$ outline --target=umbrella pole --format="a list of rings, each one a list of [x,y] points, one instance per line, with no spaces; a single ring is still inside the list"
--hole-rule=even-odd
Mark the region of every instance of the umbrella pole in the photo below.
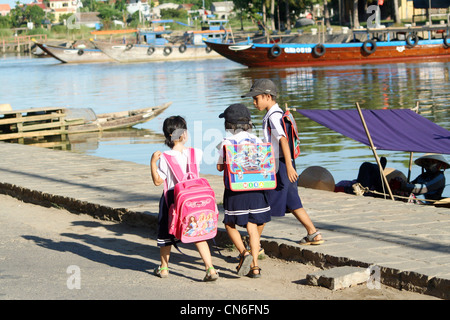
[[[413,152],[410,152],[410,156],[409,163],[408,174],[407,181],[409,184],[411,177],[412,164],[413,158]]]
[[[409,165],[408,169],[408,173],[407,182],[409,183],[411,178],[411,174],[413,158],[413,152],[410,152]],[[418,114],[420,113],[419,110],[419,101],[416,102],[416,107],[412,109],[412,110]]]
[[[356,102],[356,106],[366,133],[373,153],[376,161],[380,170],[382,177],[387,189],[390,196],[392,200],[395,200],[384,172],[384,170],[382,170],[381,164],[378,157],[376,150],[376,149],[371,138],[370,133],[368,129],[361,110],[358,102]]]

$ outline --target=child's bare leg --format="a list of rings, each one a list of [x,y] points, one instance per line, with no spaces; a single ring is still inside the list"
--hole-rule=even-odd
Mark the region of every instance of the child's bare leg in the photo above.
[[[225,227],[227,231],[227,233],[234,245],[241,255],[246,251],[246,249],[242,239],[241,235],[234,225],[230,225],[226,224]]]
[[[251,222],[247,223],[247,229],[249,236],[249,240],[251,252],[253,260],[251,267],[257,267],[258,265],[258,258],[260,246],[260,237],[259,230],[257,225]]]
[[[262,225],[257,225],[258,232],[260,237],[261,237],[265,224],[260,224]]]
[[[160,268],[162,269],[161,271],[159,272],[163,275],[167,275],[168,274],[168,270],[167,269],[163,269],[161,268],[168,268],[169,259],[170,257],[171,247],[170,245],[168,246],[160,247],[160,255],[161,263]]]
[[[315,233],[317,230],[314,225],[309,216],[304,208],[301,208],[297,209],[292,211],[292,212],[299,222],[304,226],[307,231],[308,235]],[[317,241],[322,239],[322,236],[319,234],[313,239]]]
[[[205,265],[205,269],[208,271],[209,269],[210,274],[216,274],[216,272],[213,268],[211,255],[209,247],[207,242],[205,241],[201,241],[196,243],[196,246]]]

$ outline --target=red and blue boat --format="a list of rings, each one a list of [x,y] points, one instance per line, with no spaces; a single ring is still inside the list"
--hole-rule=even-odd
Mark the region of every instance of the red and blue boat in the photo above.
[[[317,41],[313,43],[298,42],[258,43],[250,41],[236,44],[216,43],[205,41],[210,48],[226,58],[249,67],[294,67],[332,65],[372,63],[388,63],[399,62],[450,59],[450,24],[422,27],[383,28],[365,29],[355,29],[345,42],[331,43]],[[321,39],[317,35],[317,40]]]

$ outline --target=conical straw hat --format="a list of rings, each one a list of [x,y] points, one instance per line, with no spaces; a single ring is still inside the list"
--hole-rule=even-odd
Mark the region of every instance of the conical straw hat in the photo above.
[[[429,153],[430,154],[425,154],[425,155],[415,160],[415,164],[416,164],[422,167],[426,164],[428,160],[432,160],[440,162],[443,164],[443,169],[447,169],[450,168],[450,165],[443,156],[439,154],[435,154]]]
[[[335,190],[335,182],[333,177],[330,172],[326,169],[322,167],[318,166],[312,166],[305,169],[300,175],[298,181],[298,186],[320,190],[333,191]]]
[[[384,171],[384,173],[388,182],[389,182],[393,179],[397,178],[397,177],[402,179],[402,180],[406,182],[407,181],[407,177],[400,171],[393,168],[385,168]]]

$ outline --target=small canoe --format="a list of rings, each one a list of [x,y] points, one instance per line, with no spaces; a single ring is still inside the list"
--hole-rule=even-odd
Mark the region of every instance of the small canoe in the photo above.
[[[70,119],[70,112],[66,118],[66,121],[68,125],[68,133],[77,133],[101,131],[132,127],[134,125],[146,122],[156,117],[169,107],[171,103],[169,102],[156,107],[137,109],[127,111],[115,112],[111,113],[97,114],[95,119],[91,120],[84,120],[82,124],[79,119],[76,118]]]

